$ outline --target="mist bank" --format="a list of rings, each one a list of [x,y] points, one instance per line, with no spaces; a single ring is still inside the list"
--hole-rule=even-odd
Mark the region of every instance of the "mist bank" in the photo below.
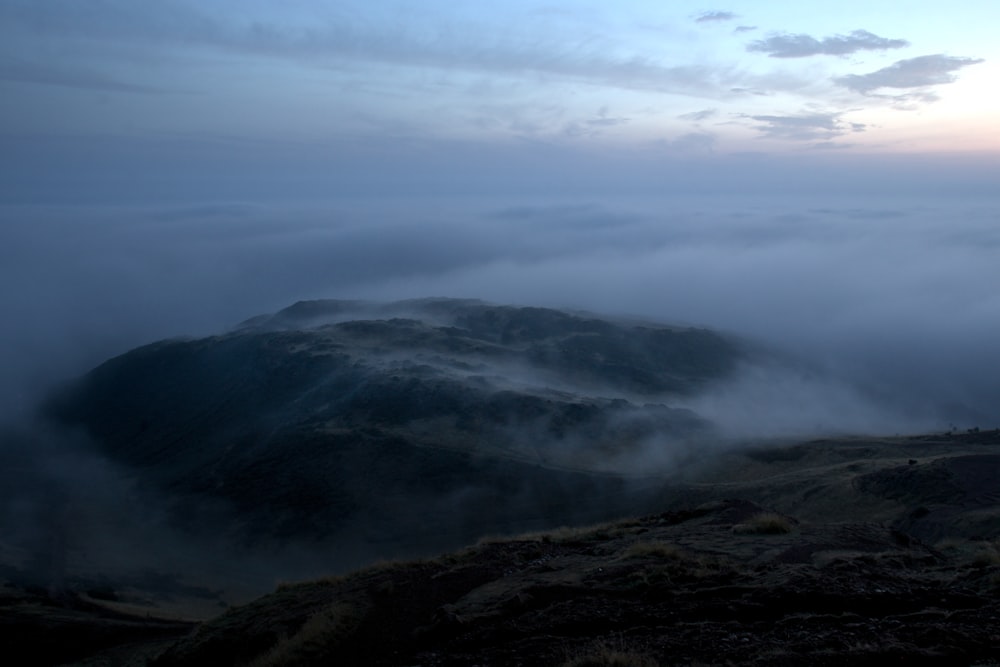
[[[939,420],[847,373],[762,344],[705,330],[656,325],[637,316],[599,319],[588,313],[496,306],[473,300],[430,299],[387,304],[370,301],[308,302],[241,322],[229,334],[161,341],[108,360],[46,402],[48,422],[30,421],[2,437],[5,563],[16,576],[48,586],[88,585],[106,575],[129,581],[150,567],[171,577],[196,576],[247,591],[266,589],[276,577],[302,576],[354,567],[379,557],[424,554],[466,543],[488,532],[514,533],[656,510],[656,492],[675,474],[696,468],[728,447],[767,439],[941,428]],[[220,555],[238,566],[219,572]]]
[[[493,302],[569,308],[712,328],[748,337],[823,369],[824,381],[864,389],[903,415],[918,415],[945,425],[992,427],[1000,397],[1000,349],[995,342],[1000,310],[995,285],[1000,283],[995,257],[1000,234],[992,199],[893,197],[675,197],[647,198],[403,198],[286,205],[231,201],[165,206],[4,206],[0,234],[3,274],[0,296],[4,311],[0,341],[6,373],[0,388],[3,415],[26,414],[50,387],[138,344],[173,336],[199,336],[224,331],[248,317],[306,298],[398,299],[433,295],[480,298]]]
[[[73,576],[77,586],[86,585],[85,574],[132,578],[143,568],[267,587],[267,573],[301,573],[314,562],[339,571],[376,558],[429,553],[466,544],[490,533],[516,533],[655,511],[659,492],[673,474],[721,449],[728,434],[689,409],[670,407],[674,402],[701,401],[740,378],[739,364],[759,362],[757,354],[735,339],[709,331],[538,308],[493,305],[474,300],[426,299],[391,303],[355,301],[301,301],[277,313],[251,318],[226,335],[160,341],[113,357],[45,401],[45,422],[4,436],[5,474],[2,548],[13,563],[12,576],[59,589]],[[206,552],[240,565],[220,575],[198,558]]]
[[[865,197],[905,200],[930,196],[946,199],[994,198],[998,155],[987,151],[921,152],[868,151],[851,144],[784,146],[748,143],[721,151],[710,132],[633,142],[609,139],[566,143],[567,137],[524,137],[515,141],[401,137],[385,128],[359,135],[294,140],[213,132],[146,135],[131,133],[69,134],[0,132],[0,203],[17,205],[176,206],[208,201],[268,201],[291,207],[300,202],[364,198],[370,201],[409,199],[504,198],[509,201],[556,196],[571,201],[621,196],[686,198],[693,194],[718,200],[763,196],[776,201],[799,195],[845,201]]]

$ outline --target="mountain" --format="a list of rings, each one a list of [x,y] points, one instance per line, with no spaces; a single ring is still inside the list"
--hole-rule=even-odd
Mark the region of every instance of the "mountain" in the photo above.
[[[706,330],[613,320],[549,309],[500,306],[470,300],[429,299],[391,303],[303,301],[275,314],[253,318],[227,334],[194,340],[168,340],[141,347],[102,364],[48,402],[47,414],[62,425],[85,429],[102,453],[137,474],[150,494],[163,494],[184,526],[196,532],[225,533],[242,542],[299,540],[336,543],[347,554],[361,549],[358,559],[456,546],[490,532],[507,532],[606,518],[642,509],[658,483],[632,481],[651,457],[681,457],[711,436],[711,425],[690,410],[671,407],[669,401],[700,392],[730,376],[748,352],[734,339]]]
[[[465,300],[430,299],[404,302],[310,301],[246,321],[222,336],[156,342],[109,360],[53,395],[43,410],[51,430],[23,436],[21,446],[2,448],[7,514],[31,537],[26,548],[0,538],[0,628],[12,653],[31,654],[36,664],[269,665],[480,665],[853,664],[995,664],[1000,657],[996,628],[1000,626],[1000,430],[902,436],[723,442],[711,421],[680,405],[733,383],[762,353],[743,342],[712,331]]]

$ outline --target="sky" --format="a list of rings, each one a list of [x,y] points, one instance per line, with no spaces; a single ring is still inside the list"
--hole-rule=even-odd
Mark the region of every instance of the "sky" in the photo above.
[[[533,183],[546,190],[661,189],[675,179],[691,188],[685,165],[695,162],[732,180],[755,168],[748,155],[785,156],[788,164],[809,166],[824,153],[843,153],[820,162],[842,163],[865,156],[918,156],[922,160],[955,153],[992,160],[999,150],[1000,62],[994,29],[1000,20],[1000,5],[984,0],[896,4],[864,2],[741,2],[725,8],[690,2],[623,1],[619,3],[516,0],[493,6],[480,2],[296,2],[273,0],[133,3],[126,0],[3,0],[0,4],[0,140],[5,146],[3,201],[124,199],[153,199],[260,196],[321,198],[330,193],[522,191]]]
[[[0,414],[27,410],[48,387],[132,346],[172,335],[205,335],[304,298],[396,298],[436,295],[585,309],[714,327],[755,337],[811,358],[887,396],[901,391],[942,419],[998,426],[1000,285],[1000,92],[999,4],[995,2],[734,2],[728,5],[649,1],[370,2],[51,0],[0,0],[0,362]]]

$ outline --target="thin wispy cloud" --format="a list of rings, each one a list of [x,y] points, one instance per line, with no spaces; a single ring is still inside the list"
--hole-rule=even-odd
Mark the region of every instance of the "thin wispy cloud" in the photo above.
[[[732,87],[729,92],[739,95],[769,96],[769,93],[765,90],[753,88],[740,87]]]
[[[907,60],[874,72],[896,58],[865,66],[848,57],[921,43],[932,52],[967,48],[974,56],[989,57],[992,52],[980,42],[952,43],[912,22],[882,23],[875,16],[859,15],[858,22],[882,33],[895,24],[889,36],[863,30],[838,33],[821,11],[781,32],[786,16],[776,8],[754,8],[752,19],[725,9],[685,2],[623,6],[619,21],[569,2],[525,3],[507,11],[435,3],[403,4],[398,12],[357,0],[300,4],[168,1],[140,8],[127,0],[80,3],[73,0],[0,0],[0,115],[11,135],[43,130],[50,109],[62,107],[76,111],[53,124],[65,135],[150,140],[152,131],[196,132],[201,136],[229,134],[294,151],[296,145],[347,141],[360,152],[389,138],[404,147],[416,142],[457,142],[434,150],[441,155],[463,142],[469,155],[475,143],[538,141],[584,148],[646,146],[664,136],[676,137],[698,124],[766,115],[795,118],[800,110],[852,109],[852,117],[870,110],[919,108],[950,92],[927,89],[953,80],[961,67],[980,61],[939,55]],[[721,151],[743,151],[752,137],[745,121],[714,127]],[[885,118],[860,142],[874,147],[891,121]],[[603,104],[614,108],[614,114],[594,114]],[[841,57],[818,63],[808,56]],[[166,93],[156,99],[136,93]],[[6,186],[19,197],[24,188]],[[187,154],[193,165],[205,162]]]
[[[631,119],[624,117],[615,117],[608,115],[607,109],[601,109],[596,117],[588,119],[584,122],[588,125],[598,127],[609,127],[626,124]]]
[[[711,108],[713,109],[705,109],[693,112],[682,114],[676,117],[683,120],[698,122],[711,118],[717,115],[718,113],[717,109]]]
[[[597,136],[605,129],[626,124],[630,121],[630,118],[610,116],[607,109],[601,109],[596,116],[577,121],[573,121],[565,125],[563,129],[563,134],[574,137],[587,136]]]
[[[981,59],[948,56],[941,54],[934,54],[898,61],[892,65],[868,74],[860,75],[851,74],[835,78],[836,83],[851,90],[864,94],[883,88],[908,89],[953,83],[957,78],[955,72],[965,67],[985,62]]]
[[[10,13],[8,19],[61,41],[67,52],[84,43],[88,52],[108,51],[95,61],[95,67],[114,66],[123,44],[145,43],[160,48],[184,48],[197,58],[212,59],[223,53],[268,58],[331,72],[363,73],[374,67],[410,71],[417,69],[519,78],[529,75],[551,76],[562,82],[631,90],[714,97],[738,83],[739,76],[731,67],[697,62],[685,63],[668,62],[640,51],[630,54],[612,39],[573,41],[528,30],[511,32],[485,31],[483,26],[469,23],[458,30],[435,26],[364,22],[347,16],[320,22],[310,27],[264,22],[226,24],[205,10],[190,6],[175,6],[144,16],[142,12],[124,11],[116,15],[112,26],[101,24],[74,6],[68,6],[58,20],[40,23],[30,10]],[[108,87],[116,86],[110,77],[96,73],[90,77],[96,87],[104,77]],[[725,20],[727,13],[717,12],[705,20]],[[121,84],[117,88],[134,92],[139,88]],[[0,21],[5,17],[0,6]]]
[[[84,67],[53,65],[27,61],[15,58],[0,59],[0,81],[65,87],[103,92],[130,93],[161,93],[166,91],[156,87],[118,80],[99,71]]]
[[[699,15],[695,18],[695,22],[700,23],[720,22],[733,20],[739,16],[734,13],[727,11],[708,11]]]
[[[756,128],[763,136],[777,139],[801,141],[818,141],[827,140],[855,132],[862,132],[866,129],[864,124],[847,122],[841,119],[841,112],[795,115],[752,115],[747,117],[757,123]]]
[[[671,153],[688,154],[707,153],[712,152],[717,142],[717,136],[708,132],[691,132],[679,136],[671,140],[664,141],[663,145],[666,150]]]
[[[856,144],[847,142],[827,141],[823,141],[819,142],[816,142],[809,147],[816,150],[842,150],[849,149],[857,145]]]
[[[909,46],[908,40],[884,38],[864,30],[856,30],[846,35],[839,35],[818,39],[807,34],[798,34],[780,33],[772,35],[765,39],[752,42],[747,47],[747,51],[765,53],[772,58],[799,58],[820,55],[834,55],[839,56],[848,55],[861,51],[896,49]]]

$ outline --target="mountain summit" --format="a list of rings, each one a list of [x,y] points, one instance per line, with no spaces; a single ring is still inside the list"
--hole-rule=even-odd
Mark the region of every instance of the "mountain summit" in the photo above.
[[[549,309],[501,306],[466,300],[427,299],[389,303],[326,300],[299,302],[275,314],[252,318],[227,334],[201,339],[159,341],[105,362],[54,398],[47,411],[61,422],[84,427],[108,456],[136,471],[150,487],[168,493],[176,513],[197,528],[217,532],[220,528],[190,519],[211,507],[226,517],[225,530],[241,540],[288,538],[374,544],[452,546],[489,532],[544,527],[577,520],[594,520],[633,510],[643,485],[624,480],[675,460],[711,433],[711,425],[692,411],[670,406],[673,400],[692,395],[729,376],[745,353],[734,340],[707,330],[618,321]]]

